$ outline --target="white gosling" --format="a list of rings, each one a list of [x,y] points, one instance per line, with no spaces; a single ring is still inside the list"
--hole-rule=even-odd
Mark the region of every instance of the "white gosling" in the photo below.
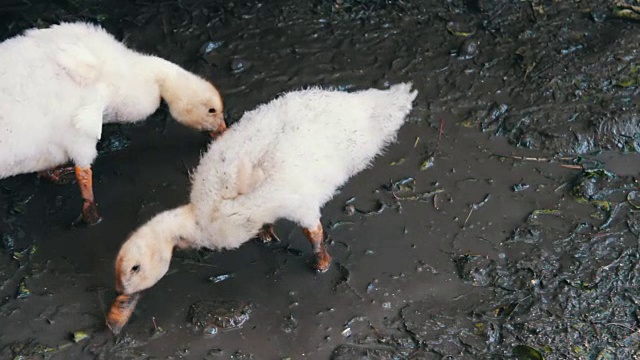
[[[96,145],[101,136],[103,123],[127,123],[145,119],[159,107],[161,98],[166,101],[173,117],[178,121],[192,128],[218,133],[226,129],[223,116],[223,102],[216,88],[206,80],[164,59],[130,50],[101,27],[87,23],[64,23],[45,29],[32,29],[0,43],[0,143],[0,178],[37,171],[55,181],[65,172],[75,172],[84,201],[81,219],[92,225],[100,221],[93,195],[91,166],[97,154]],[[71,161],[75,166],[48,171]]]
[[[271,235],[263,226],[282,218],[295,222],[301,227],[313,246],[316,270],[324,271],[330,266],[330,257],[323,242],[324,234],[320,219],[320,209],[350,177],[367,167],[386,145],[393,141],[411,109],[418,92],[411,90],[411,84],[402,83],[385,90],[372,89],[350,93],[331,90],[313,89],[290,92],[247,113],[211,144],[192,177],[192,188],[189,204],[161,213],[135,231],[122,246],[116,260],[116,287],[120,295],[107,319],[107,325],[117,333],[128,319],[129,312],[139,297],[139,292],[152,286],[162,278],[168,270],[174,247],[185,248],[235,249],[257,235],[267,238]]]

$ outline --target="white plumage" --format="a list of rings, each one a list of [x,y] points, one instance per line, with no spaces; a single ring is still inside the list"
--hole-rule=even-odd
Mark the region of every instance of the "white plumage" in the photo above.
[[[136,293],[155,284],[167,272],[174,247],[204,247],[212,249],[234,249],[260,232],[262,226],[284,217],[300,225],[313,245],[319,270],[326,270],[330,259],[322,243],[322,229],[320,225],[320,209],[349,178],[363,169],[392,141],[410,111],[417,92],[411,90],[411,84],[398,84],[387,90],[374,89],[350,93],[317,89],[290,92],[247,113],[210,146],[193,175],[190,204],[161,213],[140,228],[123,244],[116,262],[117,289],[124,294]]]
[[[129,49],[100,27],[86,23],[65,23],[46,29],[31,29],[20,35],[0,43],[0,178],[25,173],[46,170],[72,161],[79,168],[89,168],[96,156],[96,143],[100,139],[103,122],[132,122],[144,119],[159,108],[161,97],[166,100],[173,116],[179,121],[193,128],[210,131],[224,130],[223,105],[219,93],[212,84],[172,63],[157,57],[142,54]]]
[[[314,89],[292,92],[246,113],[237,124],[210,146],[193,175],[191,197],[201,234],[191,240],[192,245],[213,248],[236,248],[258,232],[262,225],[284,217],[306,228],[313,228],[320,218],[320,209],[348,179],[368,166],[373,158],[382,151],[383,147],[395,139],[397,131],[403,123],[417,92],[411,92],[409,84],[400,84],[386,91],[370,90],[352,93]]]

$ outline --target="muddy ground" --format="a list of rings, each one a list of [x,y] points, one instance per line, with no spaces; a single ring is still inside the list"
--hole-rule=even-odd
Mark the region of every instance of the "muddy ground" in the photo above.
[[[99,22],[132,47],[163,56],[213,80],[224,95],[231,123],[246,111],[284,91],[311,85],[327,85],[349,90],[411,80],[420,92],[410,123],[401,129],[398,141],[368,169],[351,180],[322,211],[335,263],[325,275],[310,271],[311,248],[300,231],[283,221],[275,227],[283,242],[268,245],[251,242],[232,252],[177,251],[169,275],[144,295],[130,323],[116,339],[104,332],[104,315],[114,296],[113,260],[126,235],[156,213],[187,201],[189,173],[209,139],[174,122],[163,108],[142,124],[107,128],[94,169],[95,190],[104,221],[95,227],[69,227],[79,211],[80,197],[76,185],[57,186],[28,174],[0,181],[0,346],[3,359],[51,358],[152,359],[630,359],[640,357],[640,226],[638,77],[640,33],[631,8],[614,8],[613,1],[492,1],[488,0],[370,1],[166,1],[84,0],[34,1],[14,0],[0,4],[0,33],[4,39],[32,26],[82,19]],[[216,335],[191,323],[189,308],[195,303],[207,305],[215,315],[227,310],[229,319],[245,321],[239,329],[227,322]],[[344,213],[346,204],[355,206],[355,214]]]

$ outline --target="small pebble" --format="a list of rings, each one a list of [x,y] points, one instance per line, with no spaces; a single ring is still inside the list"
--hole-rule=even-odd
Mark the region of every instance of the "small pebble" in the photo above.
[[[234,276],[233,272],[228,274],[222,274],[215,276],[210,277],[209,280],[214,283],[217,283],[233,278]]]
[[[349,216],[353,215],[355,212],[355,206],[351,204],[347,204],[344,209],[344,213]]]
[[[206,326],[203,331],[203,335],[208,336],[215,336],[218,332],[219,330],[217,326]]]
[[[472,58],[477,55],[477,54],[479,50],[479,46],[478,42],[471,39],[467,39],[462,45],[459,51],[459,54],[462,59],[468,59]]]
[[[233,73],[239,73],[245,70],[248,66],[248,65],[244,60],[236,58],[236,59],[231,60],[230,67]]]
[[[202,48],[203,49],[202,51],[204,55],[206,55],[218,48],[224,44],[224,41],[209,41],[204,44]]]

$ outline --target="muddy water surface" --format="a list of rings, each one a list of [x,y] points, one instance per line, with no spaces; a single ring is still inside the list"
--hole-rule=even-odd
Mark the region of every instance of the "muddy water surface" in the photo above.
[[[7,36],[27,27],[62,20],[88,19],[101,22],[132,47],[161,55],[213,80],[224,95],[230,120],[284,91],[311,85],[325,85],[351,90],[411,80],[420,92],[410,122],[400,130],[399,140],[369,168],[351,180],[322,211],[334,264],[325,275],[310,270],[311,248],[301,232],[288,222],[275,224],[281,243],[261,244],[253,241],[232,252],[177,251],[168,275],[144,294],[129,324],[116,339],[104,333],[104,315],[114,297],[113,261],[120,245],[132,230],[159,212],[187,201],[189,177],[209,139],[175,123],[163,108],[142,125],[106,128],[95,170],[95,190],[104,221],[95,227],[70,228],[81,201],[76,187],[52,185],[29,174],[1,181],[0,340],[3,358],[115,358],[355,359],[604,358],[630,359],[638,347],[639,208],[637,138],[638,117],[635,102],[637,24],[611,17],[611,4],[604,2],[529,2],[516,4],[486,1],[363,2],[353,1],[206,2],[202,1],[127,2],[37,3],[0,9]],[[190,306],[203,303],[228,304],[211,312],[224,319],[243,320],[237,327],[217,320],[215,337],[205,333],[188,318]],[[251,302],[251,312],[238,312],[238,305]]]

